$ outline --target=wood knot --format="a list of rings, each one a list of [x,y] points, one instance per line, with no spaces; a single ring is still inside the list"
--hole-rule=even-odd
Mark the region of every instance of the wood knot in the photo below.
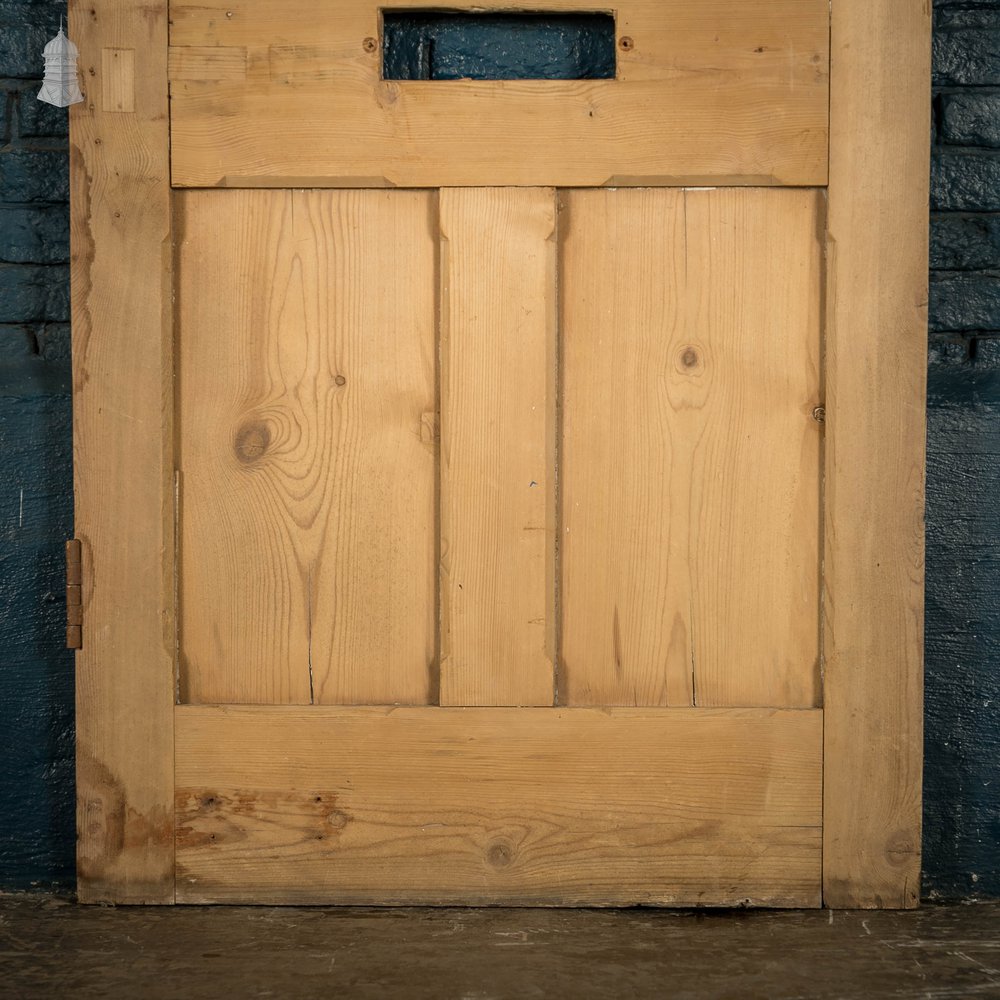
[[[399,98],[399,90],[397,85],[392,81],[382,81],[376,92],[376,100],[380,107],[384,109],[389,108],[396,104]]]
[[[342,375],[339,374],[335,376],[334,381],[337,386],[345,386],[347,379]]]
[[[349,816],[343,811],[339,809],[335,809],[330,812],[326,818],[327,826],[335,830],[341,830],[345,828],[349,821]]]
[[[267,424],[261,421],[256,421],[245,425],[238,430],[234,448],[238,460],[245,464],[251,464],[261,458],[267,450],[271,441],[270,431]]]
[[[702,366],[702,359],[698,350],[693,345],[688,345],[681,348],[679,355],[679,366],[682,371],[693,372]]]
[[[887,842],[885,853],[889,863],[898,866],[905,866],[911,863],[917,853],[912,836],[906,831],[899,831]]]
[[[491,866],[498,869],[502,869],[508,867],[513,862],[515,855],[514,847],[505,841],[495,841],[488,849],[486,855],[487,860]]]

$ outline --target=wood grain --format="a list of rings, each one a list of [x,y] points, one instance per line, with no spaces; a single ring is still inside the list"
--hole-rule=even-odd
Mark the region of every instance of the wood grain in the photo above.
[[[426,192],[192,192],[179,197],[179,462],[182,500],[180,566],[182,698],[193,702],[294,703],[429,703],[435,686],[435,242],[429,226],[434,195]]]
[[[445,189],[440,196],[442,280],[441,559],[442,645],[440,703],[444,705],[549,705],[553,704],[555,617],[555,435],[556,295],[555,192],[550,189]]]
[[[177,709],[178,898],[186,902],[276,902],[533,904],[819,905],[822,712],[769,710],[365,709],[224,708],[183,706]]]
[[[817,237],[822,196],[813,190],[567,191],[561,280],[564,372],[561,472],[561,629],[560,700],[574,705],[818,706],[820,426],[811,412],[819,403],[820,245]]]
[[[105,113],[112,112],[135,112],[135,49],[113,48],[103,48],[102,53],[102,71],[101,75],[102,95],[102,107]]]
[[[928,136],[930,9],[928,4],[837,0],[833,6],[832,145],[828,242],[826,522],[825,573],[825,699],[827,704],[824,862],[825,903],[833,907],[909,907],[918,905],[920,884],[922,742],[924,485],[928,202]]]
[[[171,81],[186,81],[190,80],[207,81],[242,79],[246,77],[248,56],[246,47],[198,46],[172,47],[169,51],[169,71]]]
[[[171,231],[167,120],[167,14],[164,7],[151,7],[138,19],[128,0],[98,0],[71,6],[68,32],[78,46],[87,99],[70,110],[71,243],[75,528],[82,550],[84,616],[88,624],[85,645],[76,655],[77,893],[81,902],[164,903],[173,902],[173,713],[174,665],[171,348]],[[130,74],[132,52],[141,47],[145,57],[142,75]]]
[[[185,73],[172,76],[173,183],[183,186],[402,186],[731,184],[825,184],[827,171],[829,5],[827,0],[623,0],[616,9],[618,35],[632,39],[631,49],[618,48],[617,80],[420,82],[380,80],[381,44],[365,49],[365,38],[380,39],[379,3],[336,0],[319,9],[303,0],[182,0],[171,5],[171,44],[177,48],[246,48],[246,79],[222,79],[213,67],[198,81],[185,60]],[[531,10],[578,10],[577,0],[540,0]],[[455,0],[451,9],[476,9],[480,0]]]

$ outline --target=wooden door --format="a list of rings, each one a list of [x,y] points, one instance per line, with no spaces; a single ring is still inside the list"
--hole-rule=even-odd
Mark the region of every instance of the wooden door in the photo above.
[[[217,5],[174,0],[168,14],[104,0],[72,14],[89,95],[72,120],[77,528],[83,551],[83,645],[78,655],[79,882],[81,899],[111,901],[911,906],[919,894],[922,441],[928,16],[920,5],[853,0],[623,1],[616,13],[617,71],[609,80],[404,82],[381,79],[380,8],[345,0],[322,12],[273,0]],[[546,0],[532,10],[575,10],[566,0]]]

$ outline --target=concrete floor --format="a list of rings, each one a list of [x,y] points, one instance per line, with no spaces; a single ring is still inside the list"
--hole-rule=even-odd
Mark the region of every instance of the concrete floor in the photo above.
[[[1000,902],[927,907],[915,912],[589,910],[282,908],[100,908],[39,896],[0,896],[0,996],[8,999],[122,997],[130,1000],[329,997],[429,1000],[491,1000],[495,998],[637,998],[765,1000],[877,1000],[882,997],[927,1000],[1000,998]]]

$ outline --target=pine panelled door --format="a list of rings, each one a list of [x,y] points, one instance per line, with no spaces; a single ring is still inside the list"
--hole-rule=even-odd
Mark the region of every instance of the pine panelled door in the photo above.
[[[381,6],[368,0],[171,0],[170,6],[96,0],[70,5],[87,100],[72,112],[75,519],[73,636],[77,650],[79,899],[96,902],[604,905],[916,906],[919,892],[922,665],[924,404],[930,12],[922,0],[622,0],[613,11],[616,67],[610,79],[385,79]],[[532,0],[533,12],[578,12],[569,0]]]

